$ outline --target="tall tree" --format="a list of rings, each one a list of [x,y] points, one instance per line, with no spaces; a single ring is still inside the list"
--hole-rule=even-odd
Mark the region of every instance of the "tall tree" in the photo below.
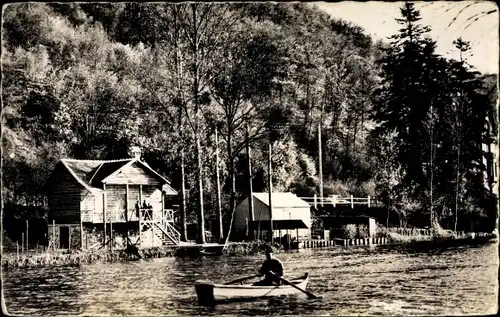
[[[236,160],[248,142],[253,143],[264,135],[265,128],[263,123],[262,112],[266,102],[270,102],[271,94],[276,88],[276,82],[282,77],[284,66],[283,57],[284,53],[279,38],[280,34],[274,34],[270,31],[269,24],[256,23],[250,21],[246,21],[237,25],[234,30],[227,33],[224,44],[219,51],[220,56],[216,65],[216,71],[210,83],[210,90],[213,98],[220,109],[221,126],[226,145],[228,164],[230,196],[228,212],[232,220],[236,204]]]
[[[425,36],[430,28],[422,26],[418,23],[421,18],[419,11],[415,9],[413,3],[407,2],[401,6],[401,18],[395,20],[402,26],[397,35],[391,36],[391,44],[381,62],[382,70],[382,78],[381,87],[376,94],[375,119],[380,122],[380,126],[374,130],[376,134],[396,133],[395,144],[397,151],[397,160],[401,163],[403,172],[403,184],[415,198],[430,198],[430,204],[423,201],[431,210],[430,218],[433,222],[433,201],[432,192],[434,184],[432,180],[435,166],[434,154],[437,113],[441,107],[440,84],[443,70],[439,68],[439,61],[435,54],[435,42]]]

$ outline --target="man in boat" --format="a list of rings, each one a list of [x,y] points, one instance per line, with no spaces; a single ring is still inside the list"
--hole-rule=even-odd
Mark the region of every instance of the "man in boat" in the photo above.
[[[282,285],[281,280],[274,275],[281,277],[283,276],[283,266],[280,260],[273,257],[273,253],[272,249],[266,249],[265,253],[266,259],[262,265],[259,271],[259,276],[265,276],[264,279],[253,284],[257,286],[263,286]]]

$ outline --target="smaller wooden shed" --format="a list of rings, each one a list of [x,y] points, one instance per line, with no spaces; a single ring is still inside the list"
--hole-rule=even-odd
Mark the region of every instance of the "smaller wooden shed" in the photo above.
[[[269,194],[264,192],[253,193],[254,214],[251,218],[249,214],[248,196],[236,206],[234,224],[234,239],[244,239],[251,230],[254,237],[269,237],[270,221],[272,217],[273,223],[273,236],[277,238],[286,234],[290,236],[301,240],[310,238],[311,218],[311,206],[306,202],[290,192],[272,192],[272,216],[270,218],[269,198]]]

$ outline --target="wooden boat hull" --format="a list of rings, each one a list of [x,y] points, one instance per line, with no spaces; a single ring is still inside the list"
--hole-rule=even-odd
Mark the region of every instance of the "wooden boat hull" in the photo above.
[[[195,287],[199,303],[203,305],[208,305],[213,304],[217,301],[231,299],[257,298],[277,296],[290,295],[300,293],[302,292],[289,285],[271,286],[236,285],[215,284],[207,281],[195,281]],[[309,279],[307,272],[302,278],[290,280],[293,283],[298,287],[304,290],[306,289]]]

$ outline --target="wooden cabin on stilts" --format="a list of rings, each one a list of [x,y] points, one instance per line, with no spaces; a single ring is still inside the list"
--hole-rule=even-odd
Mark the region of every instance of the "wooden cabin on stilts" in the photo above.
[[[140,159],[140,148],[134,147],[132,158],[116,160],[87,160],[63,159],[58,163],[43,187],[48,198],[49,214],[49,242],[55,248],[86,249],[107,247],[111,249],[124,248],[131,244],[139,248],[145,248],[179,244],[180,235],[176,227],[174,207],[176,203],[177,191],[172,188],[169,181],[155,171],[145,162]]]

